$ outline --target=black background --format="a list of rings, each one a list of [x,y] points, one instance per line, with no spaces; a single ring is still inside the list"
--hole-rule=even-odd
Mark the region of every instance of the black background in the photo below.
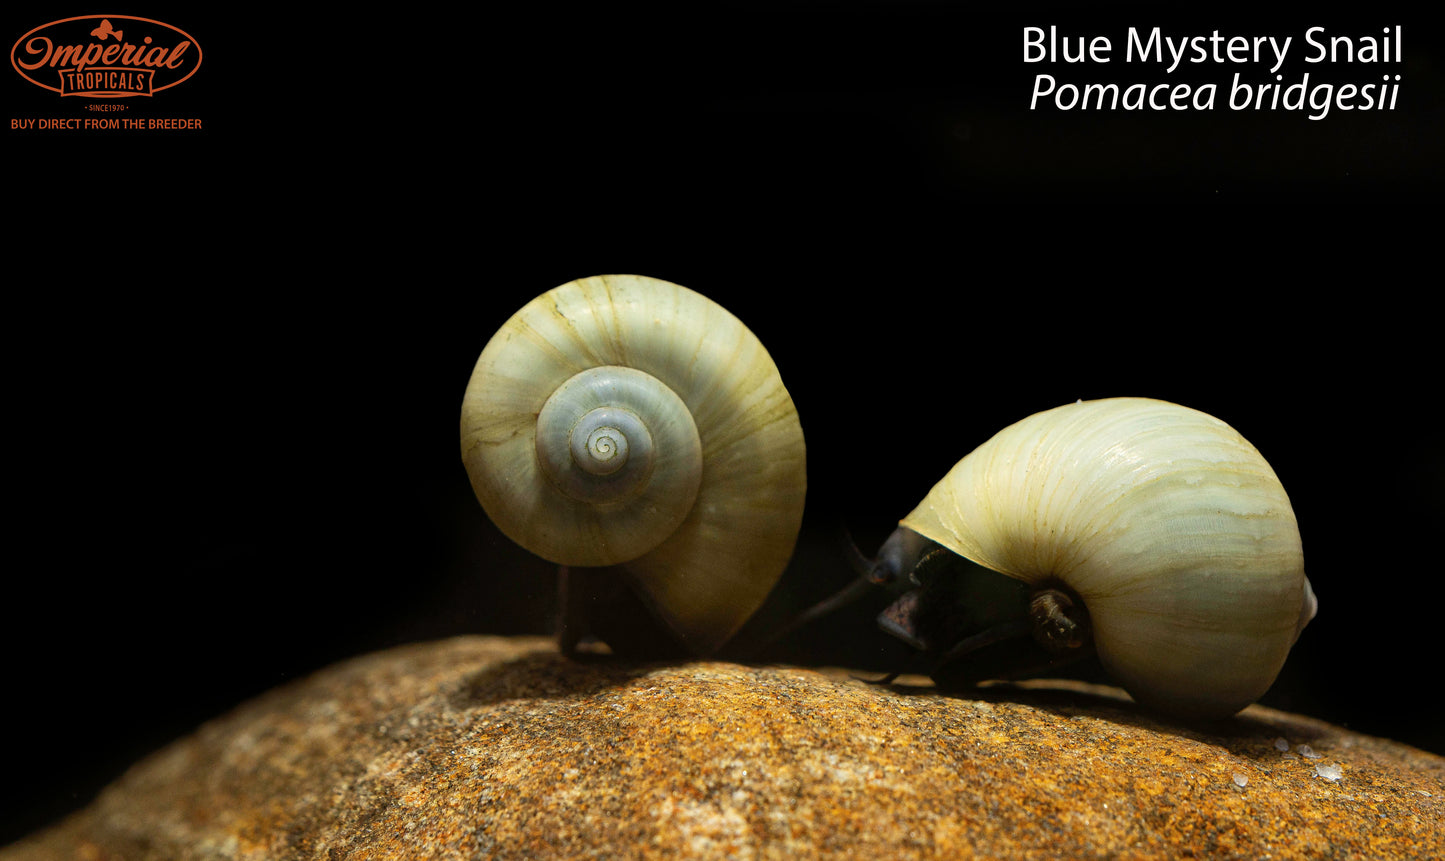
[[[1137,394],[1177,401],[1228,420],[1267,455],[1294,501],[1321,610],[1264,702],[1445,753],[1445,737],[1432,717],[1442,489],[1435,312],[1442,139],[1440,37],[1413,12],[1388,5],[1183,13],[1125,4],[1077,4],[998,13],[963,4],[822,2],[503,14],[415,8],[364,21],[164,8],[127,11],[182,26],[206,51],[195,79],[136,108],[136,115],[202,117],[202,133],[24,135],[8,128],[11,116],[81,116],[78,108],[11,75],[6,81],[7,358],[10,545],[5,732],[14,749],[0,842],[83,804],[133,761],[248,698],[341,659],[399,643],[466,633],[546,633],[554,603],[551,568],[515,549],[484,520],[459,462],[456,419],[471,365],[492,332],[531,296],[580,276],[628,271],[683,283],[725,304],[768,344],[798,405],[809,447],[809,513],[779,606],[822,595],[849,578],[833,547],[840,524],[870,551],[959,457],[1010,421],[1075,399]],[[1026,109],[1034,73],[1080,82],[1166,79],[1141,65],[1025,66],[1022,27],[1050,25],[1123,43],[1129,25],[1183,34],[1294,35],[1313,25],[1359,36],[1402,24],[1406,50],[1397,109],[1308,121],[1301,112],[1228,112],[1229,66],[1192,67],[1172,77],[1222,85],[1214,112],[1067,112]],[[886,654],[864,613],[795,635],[778,657],[867,663]],[[1296,63],[1285,80],[1373,83],[1381,67]],[[4,14],[7,40],[76,10],[41,5]]]

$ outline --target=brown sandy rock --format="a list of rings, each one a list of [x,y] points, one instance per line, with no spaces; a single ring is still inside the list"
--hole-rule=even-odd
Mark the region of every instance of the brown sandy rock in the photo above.
[[[1111,690],[1064,683],[997,687],[963,697],[863,684],[841,673],[703,662],[669,666],[567,661],[544,640],[472,637],[406,647],[355,659],[255,700],[133,767],[87,810],[0,852],[3,861],[42,859],[726,858],[1179,858],[1445,858],[1445,759],[1406,746],[1257,706],[1207,729],[1157,720]]]

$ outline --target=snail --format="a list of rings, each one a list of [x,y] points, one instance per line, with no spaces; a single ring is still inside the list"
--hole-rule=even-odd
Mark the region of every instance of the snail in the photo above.
[[[885,542],[871,568],[874,582],[911,581],[913,588],[880,616],[880,626],[930,655],[937,678],[1001,678],[1021,668],[969,671],[964,655],[986,653],[1003,639],[1016,638],[1024,643],[1022,665],[1046,666],[1094,651],[1105,671],[1144,706],[1179,717],[1208,719],[1232,715],[1268,690],[1318,604],[1304,571],[1298,523],[1279,478],[1258,451],[1224,421],[1176,404],[1137,397],[1072,403],[1031,416],[1004,429],[957,463]]]
[[[645,276],[590,277],[559,286],[528,303],[508,320],[482,350],[465,393],[461,419],[461,453],[475,493],[490,519],[515,543],[563,568],[621,566],[632,590],[691,654],[710,655],[723,645],[763,603],[790,559],[800,529],[805,495],[805,447],[798,414],[768,351],[742,322],[715,302],[682,286]]]

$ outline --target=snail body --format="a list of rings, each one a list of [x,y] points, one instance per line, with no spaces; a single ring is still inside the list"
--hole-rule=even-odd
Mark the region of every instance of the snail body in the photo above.
[[[600,276],[567,283],[534,299],[510,318],[483,348],[464,397],[461,424],[462,453],[475,493],[488,515],[506,536],[537,555],[563,566],[623,566],[643,599],[694,654],[710,654],[731,637],[764,600],[788,563],[801,523],[805,490],[805,449],[798,414],[769,353],[743,322],[709,299],[674,283],[639,276]]]
[[[1138,701],[1157,710],[1193,718],[1231,715],[1263,694],[1274,681],[1299,633],[1314,614],[1317,604],[1305,574],[1298,525],[1287,495],[1273,470],[1257,450],[1227,424],[1204,413],[1170,403],[1137,397],[1074,403],[1037,414],[1009,426],[961,460],[905,519],[879,555],[875,580],[907,575],[932,548],[940,548],[1024,583],[1032,590],[1034,638],[1067,640],[1075,630],[1087,632],[1104,668]],[[1068,629],[1046,631],[1042,617]]]

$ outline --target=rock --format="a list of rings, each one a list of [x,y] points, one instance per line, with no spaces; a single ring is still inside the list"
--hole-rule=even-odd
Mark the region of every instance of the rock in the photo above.
[[[1208,727],[1180,726],[1144,713],[1113,689],[1062,682],[999,686],[948,697],[923,687],[874,687],[839,672],[701,662],[664,666],[563,658],[545,640],[471,637],[405,647],[352,660],[260,697],[136,765],[84,811],[1,851],[0,859],[268,859],[729,857],[1040,857],[1445,858],[1445,758],[1262,706]]]

